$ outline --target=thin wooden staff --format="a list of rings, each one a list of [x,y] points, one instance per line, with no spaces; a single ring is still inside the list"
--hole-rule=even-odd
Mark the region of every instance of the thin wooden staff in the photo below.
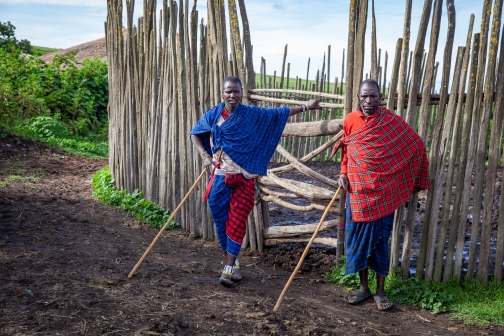
[[[335,194],[329,204],[325,210],[319,223],[315,230],[314,234],[308,243],[295,269],[291,275],[282,292],[279,297],[275,306],[273,312],[277,311],[285,295],[287,290],[289,287],[295,276],[299,270],[308,252],[320,229],[330,209],[337,198],[341,188],[341,185],[337,190]]]
[[[173,212],[167,221],[156,236],[150,245],[144,253],[140,259],[130,273],[129,272],[128,278],[130,278],[134,275],[138,268],[145,259],[150,251],[153,247],[163,232],[170,223],[175,215],[177,213],[188,198],[199,182],[203,177],[205,175],[206,169],[204,169],[184,198],[181,202]]]

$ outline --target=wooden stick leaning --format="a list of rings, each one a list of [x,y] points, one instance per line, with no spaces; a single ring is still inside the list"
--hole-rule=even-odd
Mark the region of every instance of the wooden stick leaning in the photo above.
[[[170,223],[175,215],[177,213],[188,198],[199,182],[203,177],[205,175],[206,169],[204,169],[184,198],[181,202],[173,212],[167,221],[156,236],[150,245],[144,253],[140,259],[130,273],[129,272],[128,278],[130,278],[134,275],[138,268],[145,259],[150,251],[166,228]]]
[[[289,287],[295,276],[299,270],[308,252],[320,229],[330,209],[337,198],[339,194],[341,187],[338,188],[334,196],[325,210],[319,223],[314,232],[312,237],[308,243],[295,269],[291,275],[282,292],[279,297],[275,306],[273,312],[277,311]]]

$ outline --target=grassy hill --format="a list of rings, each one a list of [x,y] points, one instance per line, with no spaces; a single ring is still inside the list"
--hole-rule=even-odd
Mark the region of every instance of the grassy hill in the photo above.
[[[268,87],[270,78],[272,82],[272,88],[275,87],[274,81],[276,84],[278,87],[280,82],[280,77],[277,75],[275,79],[274,76],[266,75],[266,84]],[[295,89],[296,82],[296,78],[289,78],[288,87],[285,82],[286,78],[284,80],[284,89]],[[329,83],[329,89],[327,89],[327,83],[325,83],[324,92],[329,93],[333,93],[334,83]],[[308,90],[311,91],[312,85],[316,84],[315,80],[308,80]],[[306,80],[301,78],[301,85],[300,89],[306,90]],[[256,73],[256,87],[260,87],[260,75]],[[337,93],[339,94],[339,90],[341,90],[340,83],[338,83],[338,89]]]
[[[36,52],[40,53],[41,56],[45,55],[49,53],[54,52],[60,49],[56,48],[52,48],[39,46],[32,46],[33,51]]]

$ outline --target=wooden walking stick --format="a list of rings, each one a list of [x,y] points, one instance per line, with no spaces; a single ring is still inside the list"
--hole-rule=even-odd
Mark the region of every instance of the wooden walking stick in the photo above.
[[[338,196],[341,187],[338,187],[336,192],[329,204],[325,210],[319,223],[315,230],[314,234],[308,243],[295,269],[290,277],[278,299],[276,304],[273,310],[273,313],[277,311],[285,295],[287,290],[289,287],[295,276],[299,270],[308,252],[320,229],[331,207],[335,201]]]
[[[181,202],[173,212],[167,221],[156,236],[150,245],[144,253],[140,259],[130,273],[129,272],[128,278],[130,278],[134,275],[138,268],[145,259],[150,251],[153,247],[163,232],[169,224],[175,215],[177,213],[188,198],[199,182],[203,177],[205,175],[206,169],[204,169],[184,198]]]

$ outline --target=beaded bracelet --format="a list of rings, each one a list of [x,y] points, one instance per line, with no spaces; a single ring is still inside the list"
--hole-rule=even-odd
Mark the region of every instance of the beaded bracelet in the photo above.
[[[200,154],[203,159],[206,159],[207,157],[211,157],[210,156],[205,150],[204,152]]]

